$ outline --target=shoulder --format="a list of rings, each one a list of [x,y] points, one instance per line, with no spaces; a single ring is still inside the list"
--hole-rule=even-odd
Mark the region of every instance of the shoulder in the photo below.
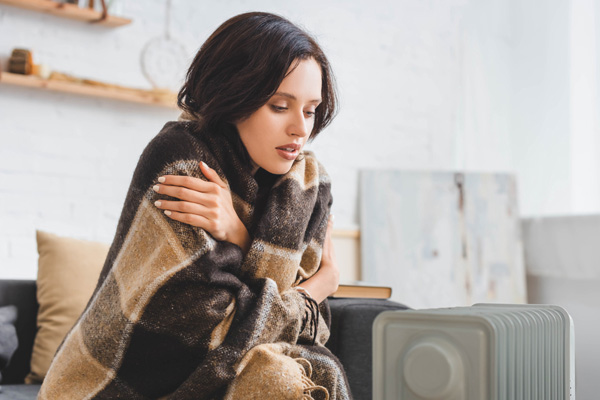
[[[187,171],[195,164],[206,157],[207,150],[205,145],[196,133],[197,129],[191,124],[184,122],[172,121],[166,123],[160,131],[146,146],[139,158],[134,176],[140,179],[145,184],[156,178],[157,175],[163,174],[167,171],[176,170],[173,166],[178,166],[182,167]]]
[[[155,137],[151,141],[148,145],[168,145],[178,143],[182,141],[185,142],[195,140],[196,136],[195,134],[197,130],[192,122],[184,121],[168,121]]]
[[[197,154],[200,149],[204,147],[199,134],[199,130],[194,123],[186,121],[168,121],[159,132],[147,145],[142,154],[142,158],[157,158],[165,160],[175,157],[178,158],[193,156]]]

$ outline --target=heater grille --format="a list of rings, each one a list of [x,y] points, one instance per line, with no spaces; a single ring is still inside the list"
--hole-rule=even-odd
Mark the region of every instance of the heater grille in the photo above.
[[[376,318],[373,328],[373,400],[521,400],[560,400],[575,399],[575,387],[574,336],[572,319],[562,307],[548,305],[523,305],[478,304],[469,307],[383,312]]]

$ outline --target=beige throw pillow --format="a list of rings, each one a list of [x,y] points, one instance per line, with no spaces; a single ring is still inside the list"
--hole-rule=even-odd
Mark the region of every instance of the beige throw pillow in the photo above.
[[[63,237],[40,231],[36,231],[39,257],[37,285],[37,298],[39,305],[37,320],[38,331],[35,338],[31,362],[31,373],[25,378],[25,383],[38,383],[43,380],[58,347],[66,334],[74,324],[84,309],[95,287],[109,249],[109,245],[101,243]]]

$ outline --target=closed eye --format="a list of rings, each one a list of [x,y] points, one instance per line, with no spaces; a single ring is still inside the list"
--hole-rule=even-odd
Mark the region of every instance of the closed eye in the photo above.
[[[271,108],[276,112],[282,112],[288,109],[286,108],[288,107],[283,107],[275,105],[271,105]]]

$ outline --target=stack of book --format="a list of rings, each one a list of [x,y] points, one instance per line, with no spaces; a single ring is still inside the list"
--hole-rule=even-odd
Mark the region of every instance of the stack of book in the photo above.
[[[337,291],[329,297],[340,298],[363,298],[386,299],[390,298],[392,289],[390,287],[376,286],[360,281],[354,281],[340,284]]]

